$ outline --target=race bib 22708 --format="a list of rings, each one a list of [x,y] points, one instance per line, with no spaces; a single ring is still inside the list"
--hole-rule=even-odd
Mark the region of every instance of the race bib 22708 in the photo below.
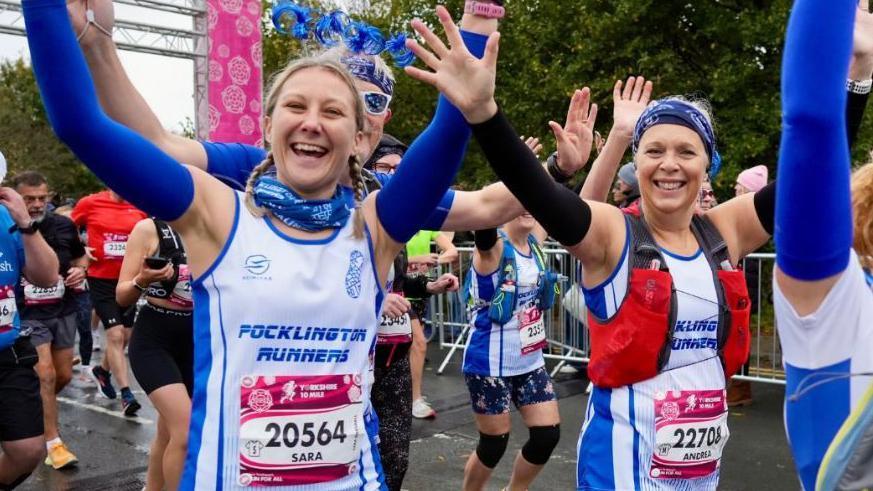
[[[651,466],[649,473],[651,477],[661,479],[687,479],[707,476],[718,469],[722,452],[729,436],[725,390],[708,390],[686,391],[673,390],[656,394],[654,399],[655,411],[655,445]]]

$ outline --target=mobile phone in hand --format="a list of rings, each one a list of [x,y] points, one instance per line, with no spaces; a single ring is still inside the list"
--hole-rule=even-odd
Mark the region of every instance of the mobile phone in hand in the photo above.
[[[164,268],[169,263],[169,259],[158,256],[152,256],[150,257],[146,257],[145,260],[146,265],[151,269],[155,269],[155,270]]]

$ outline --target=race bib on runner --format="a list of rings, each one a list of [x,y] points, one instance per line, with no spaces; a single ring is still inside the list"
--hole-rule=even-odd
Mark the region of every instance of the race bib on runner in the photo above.
[[[61,302],[65,293],[65,286],[62,278],[58,280],[57,284],[48,288],[39,287],[30,283],[26,279],[22,278],[22,282],[26,306],[49,305]]]
[[[178,279],[169,299],[170,302],[183,307],[190,307],[193,305],[191,283],[191,276],[189,268],[187,264],[179,264],[179,270]]]
[[[128,234],[108,233],[104,233],[103,251],[105,259],[123,259],[126,251],[126,245],[128,238]]]
[[[398,344],[407,343],[412,341],[412,329],[411,318],[407,312],[400,317],[389,317],[383,314],[381,320],[377,333],[377,344]]]
[[[13,286],[6,286],[0,287],[0,333],[4,333],[12,329],[13,329],[15,317],[17,310],[15,292]]]
[[[407,343],[412,341],[412,329],[411,318],[407,312],[400,317],[391,317],[383,314],[377,332],[377,344],[400,344]],[[400,296],[405,296],[400,292],[391,292]]]
[[[662,479],[684,479],[704,477],[718,469],[722,452],[729,436],[725,390],[703,390],[701,391],[672,391],[656,394],[654,402],[655,406],[655,444],[650,472],[650,477]]]
[[[542,317],[542,311],[535,307],[530,307],[523,310],[518,314],[519,322],[519,332],[521,340],[521,353],[524,355],[543,349],[547,344],[545,333],[544,321]]]
[[[241,385],[241,406],[239,435],[240,463],[239,484],[245,486],[276,486],[309,485],[333,481],[358,472],[362,438],[366,438],[364,423],[361,380],[360,375],[327,375],[321,376],[248,376],[243,378]]]

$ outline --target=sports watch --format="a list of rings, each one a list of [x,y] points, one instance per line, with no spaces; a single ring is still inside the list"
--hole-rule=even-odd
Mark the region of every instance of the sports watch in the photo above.
[[[14,233],[16,230],[23,234],[28,235],[34,234],[40,230],[41,222],[35,220],[31,220],[30,224],[25,227],[21,227],[16,224],[12,225],[9,230],[9,233]]]
[[[503,6],[493,3],[470,0],[465,1],[465,13],[471,14],[482,17],[491,18],[503,18],[505,14],[505,10]]]

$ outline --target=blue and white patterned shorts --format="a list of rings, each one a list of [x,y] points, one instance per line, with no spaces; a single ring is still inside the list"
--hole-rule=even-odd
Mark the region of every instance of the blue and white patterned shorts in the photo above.
[[[543,366],[530,372],[516,376],[498,377],[466,373],[464,374],[466,383],[471,396],[471,401],[474,412],[485,415],[497,415],[509,412],[511,402],[517,408],[524,406],[556,400],[556,396],[550,376]]]

